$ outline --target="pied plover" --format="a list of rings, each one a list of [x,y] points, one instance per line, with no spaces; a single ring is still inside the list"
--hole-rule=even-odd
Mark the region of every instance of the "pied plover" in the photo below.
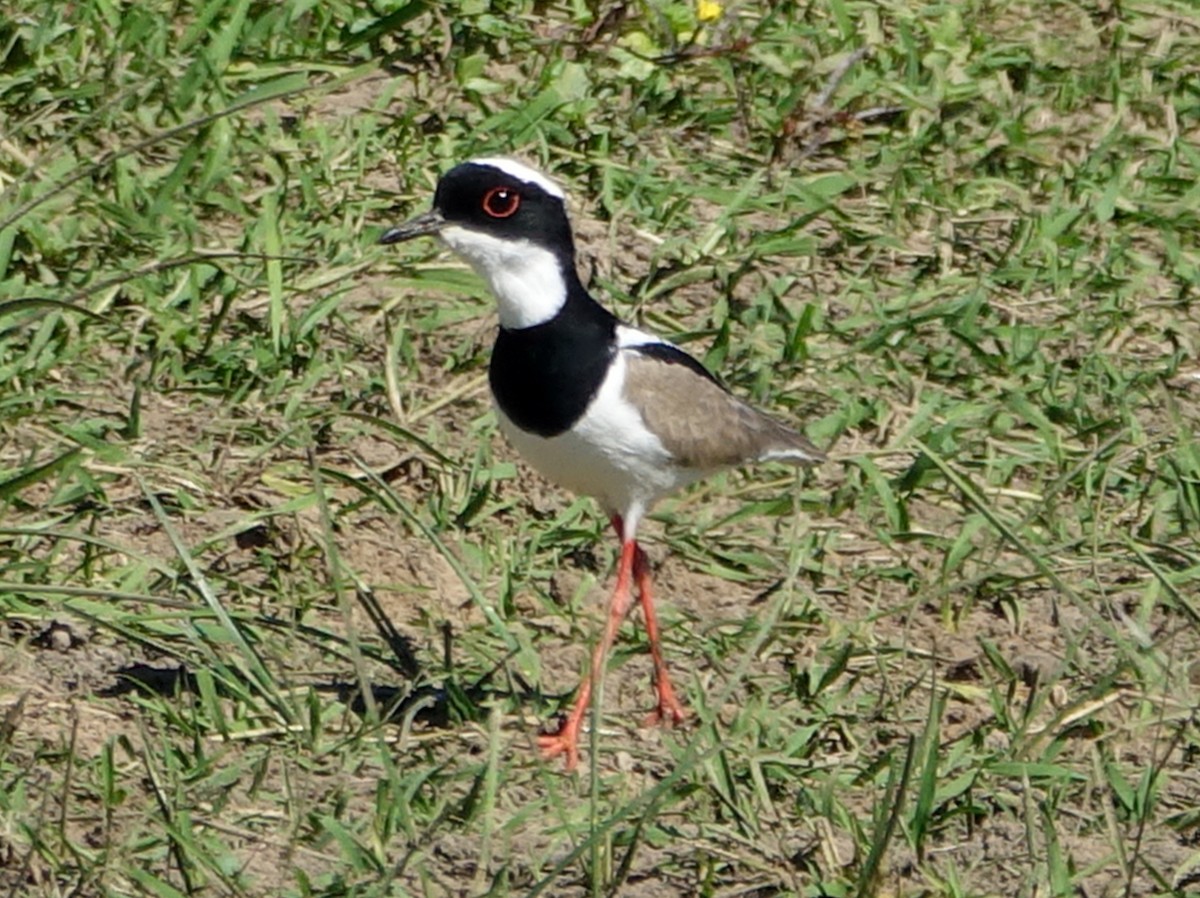
[[[652,658],[657,703],[648,720],[672,725],[685,719],[686,712],[670,683],[652,598],[650,565],[635,536],[641,519],[658,499],[717,470],[760,461],[779,461],[802,465],[819,462],[825,456],[807,438],[730,394],[699,361],[666,340],[623,323],[593,299],[577,275],[574,243],[561,188],[540,172],[509,158],[478,158],[454,166],[439,181],[431,210],[383,233],[380,242],[390,244],[433,234],[471,265],[488,285],[499,307],[499,330],[489,365],[489,380],[503,434],[537,471],[566,489],[597,498],[622,544],[605,630],[593,650],[590,669],[582,680],[573,709],[556,731],[539,738],[545,756],[563,755],[568,770],[577,766],[582,723],[608,651],[638,591]]]

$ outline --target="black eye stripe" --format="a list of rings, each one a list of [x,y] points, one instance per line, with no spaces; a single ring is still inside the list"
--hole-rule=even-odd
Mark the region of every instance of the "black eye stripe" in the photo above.
[[[512,188],[504,186],[490,188],[484,195],[481,204],[483,211],[491,217],[499,219],[511,217],[518,210],[521,200],[521,196],[519,192]]]

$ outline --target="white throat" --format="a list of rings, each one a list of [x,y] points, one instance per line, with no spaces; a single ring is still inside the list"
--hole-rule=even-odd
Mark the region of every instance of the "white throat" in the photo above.
[[[507,329],[522,329],[541,324],[553,318],[564,305],[567,297],[567,282],[558,259],[553,253],[524,240],[501,239],[488,234],[455,225],[442,227],[438,235],[446,245],[469,264],[487,283],[497,302],[500,324]]]

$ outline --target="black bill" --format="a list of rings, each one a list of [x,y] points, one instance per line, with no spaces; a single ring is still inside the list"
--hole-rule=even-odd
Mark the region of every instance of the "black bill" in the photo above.
[[[387,230],[380,237],[378,242],[382,244],[392,244],[435,233],[445,225],[445,221],[439,212],[435,210],[432,210],[417,216],[405,223]]]

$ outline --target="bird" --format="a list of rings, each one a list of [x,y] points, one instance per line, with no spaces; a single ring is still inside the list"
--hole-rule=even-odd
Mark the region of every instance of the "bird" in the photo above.
[[[578,275],[574,240],[563,189],[544,173],[508,156],[486,156],[454,164],[437,181],[431,209],[383,232],[378,242],[391,245],[431,234],[470,265],[487,285],[497,304],[499,325],[488,367],[488,379],[500,428],[507,440],[536,471],[566,490],[596,499],[621,544],[606,623],[576,692],[574,705],[558,727],[538,737],[544,758],[562,757],[568,772],[578,765],[581,732],[610,647],[638,595],[651,656],[656,704],[645,723],[681,724],[689,713],[671,685],[654,604],[651,565],[638,540],[638,526],[657,501],[714,472],[767,460],[813,466],[826,456],[802,434],[733,395],[702,363],[672,342],[625,323],[594,299]]]

